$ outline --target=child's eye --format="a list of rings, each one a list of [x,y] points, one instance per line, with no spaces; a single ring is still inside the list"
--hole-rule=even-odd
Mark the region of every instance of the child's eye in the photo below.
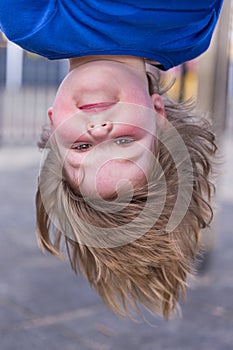
[[[127,145],[135,141],[133,140],[135,139],[129,138],[119,138],[114,141],[117,145],[121,145],[122,146]]]
[[[81,144],[75,145],[74,144],[73,149],[76,150],[83,152],[88,151],[92,146],[92,145],[88,143],[85,143]]]

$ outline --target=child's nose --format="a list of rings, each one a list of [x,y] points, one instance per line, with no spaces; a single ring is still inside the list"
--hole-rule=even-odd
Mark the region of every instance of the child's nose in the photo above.
[[[89,123],[87,126],[87,130],[90,135],[95,138],[103,138],[107,136],[112,129],[113,127],[112,123],[108,121],[105,121],[100,124],[95,125],[94,123]]]

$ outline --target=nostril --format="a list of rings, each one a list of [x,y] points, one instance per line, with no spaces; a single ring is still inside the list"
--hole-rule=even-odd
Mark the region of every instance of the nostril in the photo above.
[[[100,129],[102,129],[102,131],[106,132],[110,132],[112,128],[112,124],[110,122],[106,121],[103,122],[99,124],[89,123],[88,122],[87,129],[88,131],[92,133],[96,131],[97,133],[101,132]]]
[[[108,130],[109,132],[112,128],[112,123],[108,121],[105,121],[101,123],[101,126]]]

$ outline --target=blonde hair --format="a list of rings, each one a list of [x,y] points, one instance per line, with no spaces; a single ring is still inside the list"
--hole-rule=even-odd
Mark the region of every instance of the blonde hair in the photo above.
[[[161,175],[156,166],[152,172],[150,182],[135,190],[132,200],[121,210],[104,212],[86,202],[81,196],[74,193],[73,186],[64,168],[60,177],[58,169],[62,166],[61,159],[48,142],[49,138],[48,128],[42,134],[40,147],[49,146],[48,153],[41,170],[36,198],[37,222],[37,233],[40,246],[57,256],[61,255],[61,239],[64,238],[71,265],[75,272],[80,271],[97,291],[105,303],[119,316],[132,316],[132,310],[139,312],[140,304],[152,313],[161,314],[167,319],[176,308],[180,293],[185,296],[187,274],[191,273],[198,247],[200,229],[206,227],[212,219],[212,210],[209,202],[213,188],[209,180],[211,169],[211,158],[216,150],[213,134],[209,130],[209,125],[195,115],[193,106],[189,103],[175,103],[166,97],[158,74],[153,75],[149,74],[148,77],[150,94],[155,93],[163,94],[167,118],[179,135],[187,150],[191,161],[192,169],[187,169],[187,176],[192,172],[190,179],[192,194],[181,220],[171,230],[167,230],[167,226],[176,202],[179,186],[179,180],[178,173],[180,164],[176,164],[165,143],[172,136],[161,130],[162,135],[156,140],[156,159],[166,181],[167,190],[164,206],[160,214],[156,214],[156,209],[159,205],[162,197],[159,181]],[[89,243],[88,236],[97,237],[105,227],[115,232],[110,238],[113,242],[112,246],[84,244],[82,238],[86,238]],[[114,245],[114,240],[125,235],[131,237],[134,231],[142,230],[142,234],[120,246]],[[149,196],[150,202],[146,212],[142,213]],[[123,229],[128,223],[132,223],[129,231]],[[137,222],[133,220],[143,214]],[[75,233],[73,237],[70,233],[70,229]],[[112,202],[107,202],[110,209]]]

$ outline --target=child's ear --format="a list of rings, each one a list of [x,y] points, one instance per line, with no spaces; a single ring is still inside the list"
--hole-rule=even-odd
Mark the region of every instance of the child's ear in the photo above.
[[[49,117],[50,123],[51,129],[53,125],[53,109],[54,108],[50,107],[47,112],[48,117]]]
[[[162,97],[158,94],[155,94],[151,95],[152,102],[153,100],[154,107],[158,114],[166,119],[167,119],[164,103]]]

